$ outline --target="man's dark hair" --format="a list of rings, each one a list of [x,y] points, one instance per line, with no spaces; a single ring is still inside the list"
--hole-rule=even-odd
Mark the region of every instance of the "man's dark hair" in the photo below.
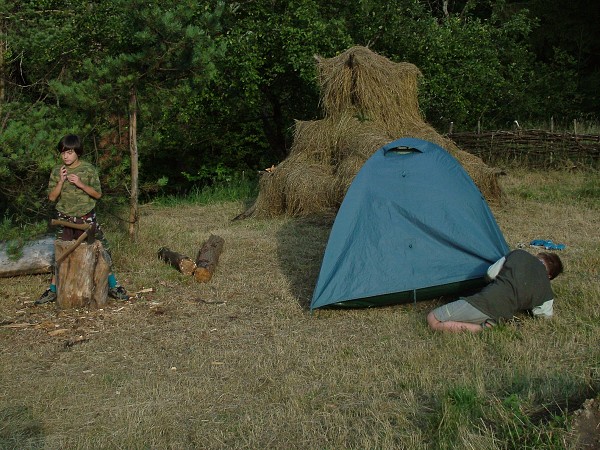
[[[83,152],[83,145],[81,140],[79,136],[70,134],[63,137],[58,144],[57,148],[60,153],[73,149],[78,156],[82,156]]]
[[[543,259],[547,268],[549,277],[551,279],[553,279],[561,273],[563,272],[563,265],[561,260],[557,254],[545,252],[538,253],[539,258]]]

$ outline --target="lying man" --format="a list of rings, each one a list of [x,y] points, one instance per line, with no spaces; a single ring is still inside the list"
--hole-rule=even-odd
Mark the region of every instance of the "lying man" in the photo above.
[[[534,255],[522,250],[514,250],[491,266],[488,270],[486,277],[489,282],[480,292],[439,307],[430,312],[427,317],[427,322],[432,329],[437,331],[456,332],[468,331],[477,332],[495,325],[499,319],[512,319],[517,312],[530,310],[535,317],[552,317],[554,295],[549,281],[563,272],[563,265],[557,254],[544,252]]]

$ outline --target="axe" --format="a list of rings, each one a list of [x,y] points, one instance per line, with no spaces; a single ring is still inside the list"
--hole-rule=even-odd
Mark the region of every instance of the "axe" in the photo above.
[[[70,254],[89,236],[89,232],[92,227],[92,224],[76,224],[71,222],[53,219],[51,221],[51,225],[56,226],[61,226],[68,227],[84,231],[77,239],[74,244],[65,251],[56,261],[56,267]]]

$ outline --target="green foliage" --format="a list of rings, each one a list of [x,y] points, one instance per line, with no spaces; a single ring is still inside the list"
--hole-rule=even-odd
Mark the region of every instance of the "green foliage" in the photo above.
[[[150,144],[158,141],[151,135],[162,118],[162,107],[169,96],[186,90],[187,86],[203,87],[217,72],[213,60],[224,51],[223,43],[217,43],[213,36],[220,32],[220,18],[225,8],[223,2],[149,2],[116,0],[108,2],[83,3],[66,1],[26,2],[19,6],[13,1],[3,3],[0,7],[3,17],[10,19],[6,32],[9,58],[3,70],[14,78],[16,83],[23,85],[23,89],[9,88],[7,95],[14,99],[2,111],[6,124],[0,140],[0,173],[12,173],[1,188],[0,206],[18,214],[20,221],[31,211],[38,213],[42,206],[52,154],[44,155],[43,151],[54,147],[62,135],[70,131],[84,136],[88,150],[94,150],[94,161],[99,166],[105,191],[126,194],[129,166],[127,143],[105,145],[99,149],[96,144],[110,134],[128,135],[121,129],[115,130],[118,117],[126,116],[130,94],[136,91],[141,111],[139,149],[143,168],[146,135]],[[160,179],[169,176],[158,171],[141,175],[142,181]],[[21,145],[22,154],[14,150]],[[33,106],[25,106],[33,100]]]
[[[366,45],[396,61],[410,61],[420,68],[424,76],[420,91],[420,105],[428,121],[445,130],[451,121],[462,129],[471,129],[480,121],[491,127],[504,127],[516,119],[523,120],[533,117],[565,116],[571,113],[574,106],[576,83],[572,62],[566,55],[559,52],[550,64],[540,64],[528,44],[529,38],[538,25],[538,21],[528,10],[516,8],[506,2],[465,2],[462,10],[450,11],[447,16],[443,14],[441,2],[429,4],[432,10],[423,2],[397,0],[389,2],[362,2],[354,7],[332,6],[343,10],[347,22],[353,23],[351,34],[355,42]]]
[[[460,441],[460,434],[462,430],[471,426],[482,416],[482,402],[477,393],[472,387],[460,386],[456,386],[448,390],[441,401],[441,406],[439,421],[436,425],[437,429],[437,441],[439,448],[456,448]]]
[[[217,166],[210,167],[203,165],[194,176],[185,172],[182,173],[189,181],[196,182],[202,182],[206,184],[224,183],[231,181],[234,172],[226,167],[221,162],[215,165]]]
[[[545,414],[543,420],[539,421],[534,420],[531,414],[526,414],[527,402],[515,394],[511,394],[502,400],[501,404],[493,406],[499,410],[497,412],[502,419],[497,424],[498,433],[510,444],[509,448],[520,449],[562,449],[564,445],[559,433],[554,433],[553,430],[560,430],[566,428],[566,417],[562,414],[557,414],[549,413]]]
[[[40,236],[47,232],[48,224],[45,222],[39,222],[22,225],[15,224],[8,215],[5,215],[0,222],[0,242],[4,244],[4,249],[10,258],[18,259],[22,254],[22,247],[30,240]]]
[[[4,178],[0,191],[0,207],[20,216],[45,214],[43,200],[47,173],[54,160],[50,150],[66,131],[84,135],[89,158],[99,166],[105,194],[127,196],[130,165],[127,144],[127,116],[131,94],[136,92],[138,104],[138,146],[142,195],[181,194],[213,182],[216,171],[253,171],[284,160],[292,143],[294,121],[319,119],[319,93],[313,56],[331,57],[353,45],[366,45],[395,61],[408,61],[417,65],[425,75],[420,90],[420,105],[428,121],[444,130],[452,120],[456,130],[473,128],[480,120],[485,127],[503,127],[510,123],[572,116],[580,105],[595,102],[582,96],[581,63],[573,38],[549,47],[539,38],[548,17],[538,1],[527,2],[530,11],[510,1],[454,2],[446,15],[440,1],[426,2],[407,0],[376,1],[257,0],[252,2],[111,0],[100,2],[79,2],[73,0],[1,1],[3,51],[0,69],[5,87],[0,105],[0,173]],[[583,39],[580,50],[588,56],[594,47],[591,39]],[[586,94],[593,92],[593,75],[586,74]],[[543,59],[537,59],[533,49],[543,53]],[[569,12],[570,21],[578,14]]]
[[[526,200],[534,200],[543,203],[550,204],[558,202],[566,202],[572,204],[579,204],[582,206],[600,208],[600,179],[596,176],[591,176],[576,184],[565,182],[564,186],[540,185],[532,185],[525,187],[520,187],[513,192],[520,198]]]
[[[458,448],[471,436],[488,432],[487,428],[492,427],[496,443],[502,443],[501,448],[520,449],[561,449],[563,444],[560,431],[566,429],[566,417],[560,410],[555,413],[547,409],[540,415],[533,414],[530,410],[530,402],[525,400],[518,394],[509,394],[503,399],[492,398],[486,399],[479,395],[473,387],[457,386],[448,389],[441,399],[439,414],[432,417],[432,426],[436,432],[436,448],[445,449]]]
[[[576,97],[570,105],[559,105],[568,107],[570,113],[575,107],[579,113],[591,113],[597,116],[598,112],[600,89],[600,58],[600,28],[597,24],[600,20],[600,10],[585,0],[575,0],[569,3],[569,7],[565,8],[564,3],[558,1],[536,0],[531,0],[527,2],[532,14],[539,18],[543,26],[535,30],[531,37],[531,44],[541,62],[548,65],[550,69],[563,61],[567,59],[571,77],[559,77],[553,76],[548,79],[549,83],[542,99],[546,101],[546,96],[561,95],[562,86],[561,82],[567,85],[569,89],[575,88],[577,93]],[[552,106],[551,102],[547,102],[548,106]]]
[[[33,413],[32,408],[21,403],[4,406],[0,411],[0,448],[9,449],[40,449],[44,447],[44,428],[41,420]]]
[[[218,73],[207,89],[197,89],[192,85],[182,86],[162,107],[162,122],[151,130],[155,150],[145,160],[148,170],[159,166],[169,178],[168,192],[183,192],[193,187],[198,182],[212,183],[211,176],[206,176],[205,170],[220,166],[235,171],[249,171],[267,167],[284,159],[291,144],[294,119],[314,118],[318,110],[318,90],[313,55],[318,54],[330,54],[351,44],[341,21],[323,16],[316,2],[307,0],[287,2],[262,1],[231,4],[223,16],[223,32],[218,38],[218,43],[226,49],[222,57],[215,59]]]
[[[2,179],[0,186],[0,215],[15,215],[16,223],[27,223],[41,219],[47,214],[46,192],[50,170],[54,164],[59,162],[56,146],[61,136],[77,129],[85,131],[87,127],[75,116],[71,115],[57,107],[39,102],[31,106],[21,102],[12,102],[3,108],[3,113],[13,120],[6,120],[6,125],[0,136],[0,175]]]
[[[249,176],[244,172],[240,173],[217,174],[212,179],[212,184],[193,188],[183,196],[171,195],[160,196],[155,199],[155,203],[164,206],[175,206],[183,204],[212,204],[230,201],[245,201],[255,198],[258,192],[258,183],[256,178]]]
[[[504,2],[495,2],[491,11],[484,17],[477,17],[467,8],[459,13],[440,18],[420,4],[402,1],[396,1],[382,5],[372,5],[363,29],[359,33],[363,40],[372,41],[374,48],[396,61],[408,61],[418,65],[424,76],[420,92],[420,102],[427,119],[435,125],[445,128],[452,121],[465,127],[471,127],[483,118],[496,123],[513,119],[521,106],[519,101],[532,80],[534,56],[524,43],[536,22],[529,18],[525,10],[505,15]]]

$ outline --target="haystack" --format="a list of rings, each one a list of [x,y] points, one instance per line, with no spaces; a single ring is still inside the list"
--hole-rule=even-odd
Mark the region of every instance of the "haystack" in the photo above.
[[[337,209],[355,175],[369,157],[385,144],[402,137],[414,137],[430,141],[444,148],[457,159],[469,174],[489,202],[500,199],[501,191],[498,181],[498,171],[488,166],[479,158],[460,149],[450,140],[437,133],[433,127],[425,122],[418,105],[418,84],[421,74],[416,66],[407,62],[395,63],[365,47],[355,46],[331,59],[316,57],[319,83],[321,88],[321,105],[326,117],[315,121],[297,121],[290,155],[273,170],[264,173],[260,181],[260,190],[255,204],[239,217],[273,217],[282,215],[305,216]]]

